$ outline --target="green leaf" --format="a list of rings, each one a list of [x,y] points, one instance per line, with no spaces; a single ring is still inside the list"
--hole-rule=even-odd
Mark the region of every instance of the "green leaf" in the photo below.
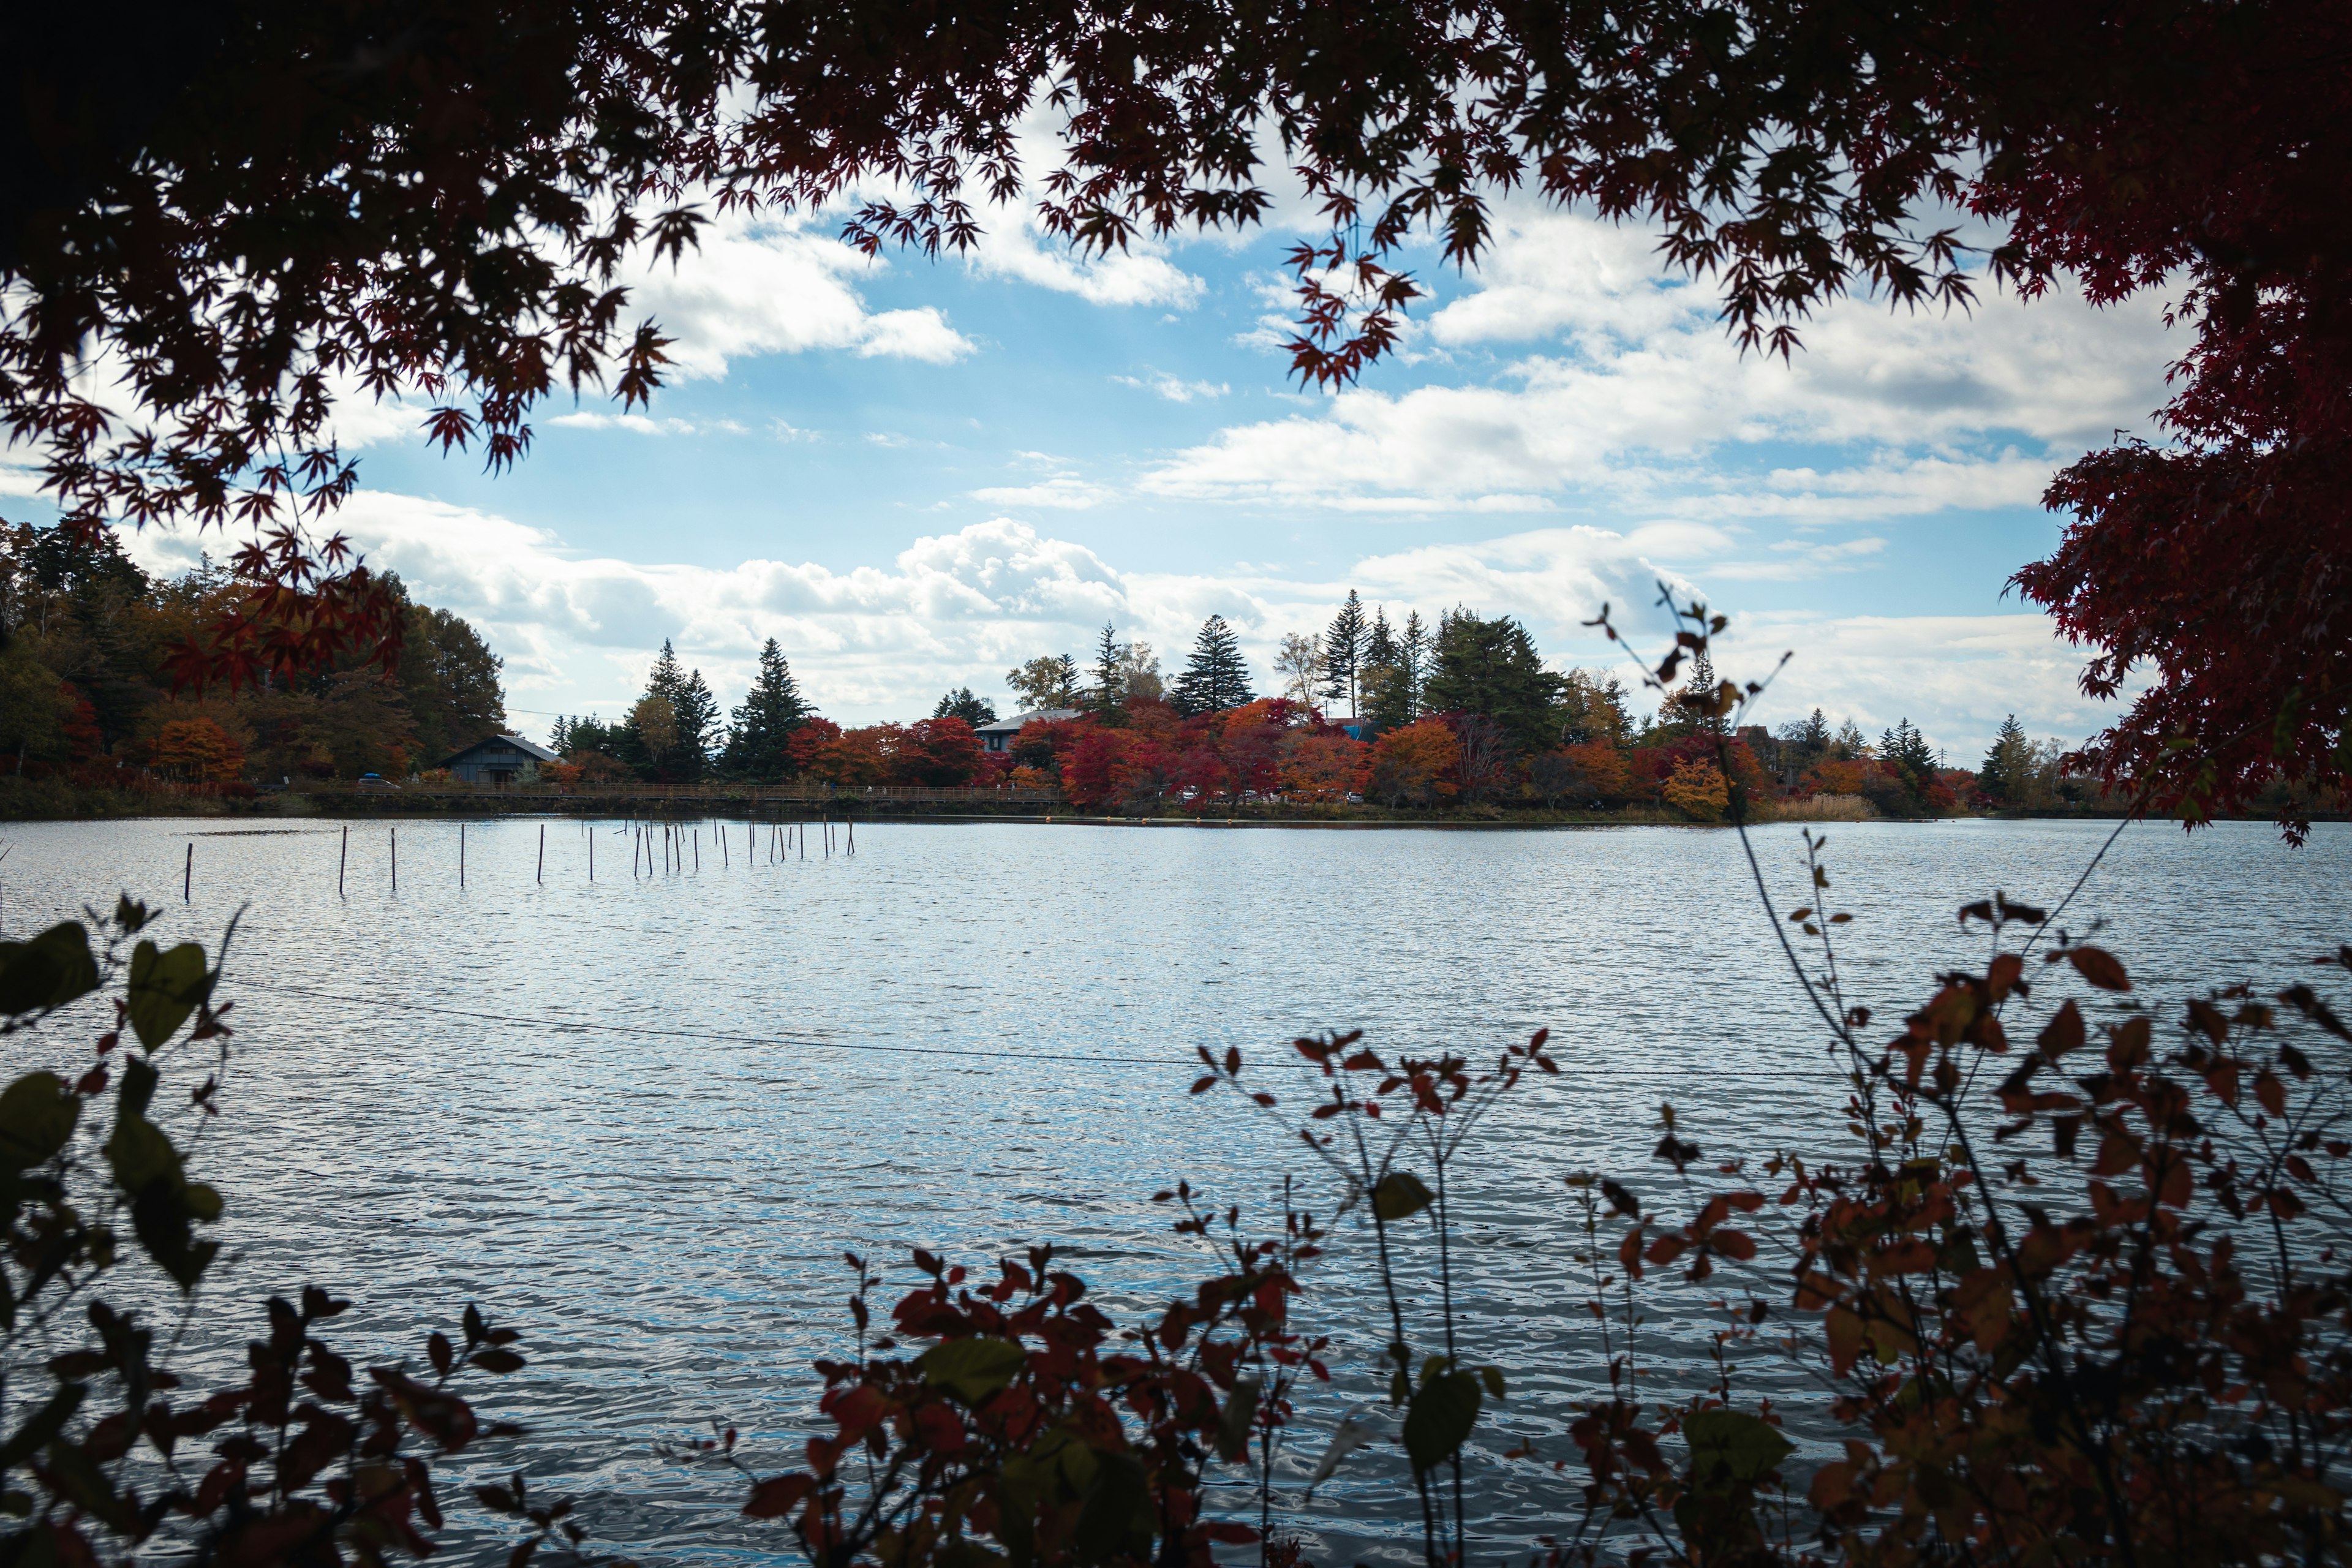
[[[48,1162],[66,1145],[78,1123],[82,1102],[68,1093],[64,1080],[48,1072],[35,1072],[17,1079],[0,1093],[0,1166],[11,1173]]]
[[[159,1179],[173,1178],[175,1193],[182,1169],[182,1156],[163,1131],[141,1115],[120,1115],[104,1151],[121,1191],[135,1200]]]
[[[968,1405],[977,1403],[1008,1384],[1025,1364],[1025,1352],[1017,1342],[991,1337],[974,1336],[948,1341],[925,1352],[915,1363],[929,1384],[947,1388]]]
[[[117,1121],[143,1118],[158,1083],[158,1073],[151,1064],[133,1057],[125,1060],[118,1098]]]
[[[1454,1457],[1475,1426],[1483,1402],[1479,1380],[1468,1372],[1448,1371],[1428,1378],[1412,1398],[1403,1425],[1403,1442],[1415,1473],[1424,1473]]]
[[[160,953],[153,942],[142,941],[135,948],[131,964],[128,994],[129,1019],[141,1044],[151,1052],[170,1039],[208,994],[211,981],[202,947],[191,942]]]
[[[1754,1486],[1793,1450],[1793,1445],[1777,1429],[1758,1416],[1725,1409],[1713,1409],[1696,1413],[1685,1420],[1684,1430],[1692,1450],[1691,1484],[1701,1491]]]
[[[95,989],[99,983],[97,966],[89,949],[87,930],[78,921],[68,921],[53,927],[25,942],[0,942],[0,1015],[16,1016],[61,1007]]]
[[[1079,1563],[1103,1563],[1125,1557],[1147,1562],[1151,1556],[1150,1539],[1154,1524],[1148,1479],[1141,1465],[1129,1455],[1100,1453],[1092,1485],[1087,1489],[1073,1538]]]
[[[1429,1189],[1411,1172],[1391,1172],[1373,1190],[1372,1203],[1375,1213],[1385,1223],[1405,1218],[1429,1206],[1435,1200]]]
[[[1478,1370],[1487,1394],[1498,1400],[1507,1398],[1507,1388],[1503,1373],[1498,1367],[1488,1365]]]

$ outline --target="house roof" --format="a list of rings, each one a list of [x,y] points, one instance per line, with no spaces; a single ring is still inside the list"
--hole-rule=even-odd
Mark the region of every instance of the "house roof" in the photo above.
[[[1019,714],[992,723],[977,727],[975,732],[981,734],[1000,733],[1009,735],[1015,733],[1024,725],[1033,721],[1053,722],[1066,721],[1084,716],[1084,710],[1076,709],[1058,708],[1034,710]]]
[[[559,754],[527,739],[509,734],[499,734],[482,738],[452,753],[436,765],[446,768],[484,747],[499,746],[512,749],[541,762],[561,761]]]

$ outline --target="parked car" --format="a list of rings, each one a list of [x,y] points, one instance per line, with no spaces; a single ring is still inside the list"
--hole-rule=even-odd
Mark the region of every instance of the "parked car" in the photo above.
[[[361,793],[398,793],[402,787],[373,772],[362,774],[354,783],[354,791]]]

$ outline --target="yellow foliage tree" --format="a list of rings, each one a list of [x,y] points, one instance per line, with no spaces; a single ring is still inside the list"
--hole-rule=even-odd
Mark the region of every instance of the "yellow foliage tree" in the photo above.
[[[1697,758],[1688,758],[1677,763],[1672,774],[1664,782],[1661,790],[1668,804],[1697,821],[1713,822],[1724,820],[1729,799],[1727,781],[1714,762]]]

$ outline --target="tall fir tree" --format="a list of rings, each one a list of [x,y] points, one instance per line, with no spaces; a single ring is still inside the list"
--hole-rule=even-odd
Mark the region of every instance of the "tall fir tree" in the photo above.
[[[1090,683],[1085,694],[1085,704],[1090,710],[1100,714],[1117,708],[1125,700],[1122,647],[1117,640],[1115,627],[1108,621],[1099,633]]]
[[[1185,716],[1228,710],[1254,700],[1246,662],[1240,650],[1237,637],[1221,616],[1213,614],[1204,622],[1183,671],[1176,678],[1171,695],[1176,710]]]
[[[1335,702],[1345,699],[1351,715],[1357,711],[1358,679],[1364,655],[1369,629],[1358,592],[1352,588],[1322,639],[1322,656],[1325,676],[1324,695]]]
[[[2028,772],[2033,762],[2031,743],[2024,729],[2012,712],[2003,721],[1979,772],[1979,784],[1991,798],[2003,803],[2016,803],[2023,800]]]
[[[1931,778],[1937,766],[1937,756],[1918,731],[1905,717],[1883,734],[1879,752],[1881,760],[1895,763],[1906,773],[1915,787],[1923,787]]]
[[[1385,616],[1384,606],[1376,606],[1362,654],[1357,680],[1358,699],[1357,717],[1367,726],[1366,739],[1410,722],[1410,683],[1402,667],[1402,656],[1396,638]]]
[[[697,782],[709,770],[714,749],[720,741],[719,705],[698,668],[690,670],[673,703],[676,715],[677,740],[671,771],[683,782]]]
[[[1423,700],[1423,691],[1428,670],[1431,639],[1417,609],[1409,609],[1399,642],[1400,667],[1404,678],[1402,698],[1404,721],[1410,723],[1419,717]]]
[[[779,783],[792,772],[788,748],[791,733],[803,723],[811,712],[775,638],[768,638],[760,655],[758,673],[742,703],[733,710],[723,762],[728,773],[759,783]]]

